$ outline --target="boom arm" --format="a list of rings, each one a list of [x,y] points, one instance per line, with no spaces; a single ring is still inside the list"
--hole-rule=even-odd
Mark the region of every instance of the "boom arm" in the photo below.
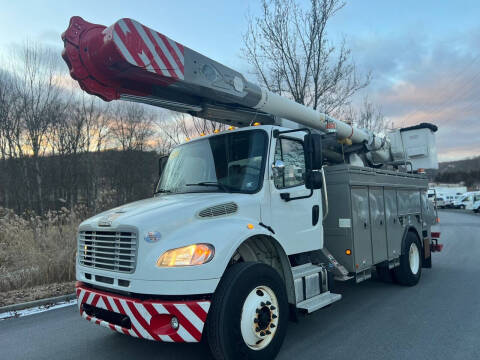
[[[338,139],[350,139],[352,143],[364,143],[377,161],[388,162],[392,160],[389,141],[366,130],[357,128],[262,88],[246,80],[243,75],[131,19],[122,19],[108,27],[87,22],[80,17],[71,17],[69,26],[62,36],[64,43],[63,57],[69,67],[71,76],[78,81],[82,89],[107,101],[121,99],[153,105],[177,111],[190,113],[195,116],[238,126],[247,126],[256,120],[266,124],[276,124],[281,117],[305,126],[322,131],[335,128]]]

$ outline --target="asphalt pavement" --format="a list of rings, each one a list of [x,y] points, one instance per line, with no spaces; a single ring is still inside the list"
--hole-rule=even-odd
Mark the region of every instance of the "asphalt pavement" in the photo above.
[[[436,231],[441,231],[441,241],[444,245],[443,252],[433,254],[433,269],[423,269],[421,281],[417,286],[409,288],[373,279],[359,284],[338,284],[336,291],[343,295],[343,299],[327,308],[300,319],[298,323],[290,322],[286,340],[277,359],[356,359],[396,359],[480,359],[480,215],[449,210],[440,212],[440,224],[435,227]],[[80,318],[76,305],[20,318],[0,321],[0,359],[149,359],[209,359],[208,350],[201,344],[177,344],[159,343],[128,337],[92,324]]]

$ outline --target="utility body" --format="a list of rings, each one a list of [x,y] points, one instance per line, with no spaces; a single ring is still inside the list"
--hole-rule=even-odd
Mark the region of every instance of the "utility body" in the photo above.
[[[410,286],[417,284],[423,267],[432,267],[431,252],[441,250],[437,234],[430,231],[436,219],[432,203],[427,198],[428,183],[420,168],[437,167],[433,124],[423,124],[393,131],[387,136],[380,136],[365,129],[359,129],[267,91],[249,82],[240,74],[130,19],[123,19],[108,28],[73,17],[63,37],[65,44],[64,58],[83,89],[108,101],[120,99],[156,105],[231,125],[238,128],[184,142],[159,161],[159,180],[153,197],[109,210],[84,221],[79,227],[76,271],[78,304],[82,317],[92,322],[135,337],[172,342],[192,342],[207,341],[215,358],[274,358],[281,347],[290,317],[318,310],[342,298],[332,290],[335,281],[365,281],[376,271],[382,277],[392,276],[397,283]]]

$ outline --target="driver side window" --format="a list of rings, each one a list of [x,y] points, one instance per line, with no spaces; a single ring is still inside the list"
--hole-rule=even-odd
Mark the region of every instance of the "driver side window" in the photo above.
[[[274,174],[274,183],[277,189],[282,189],[303,185],[305,182],[305,174],[306,170],[305,165],[305,157],[303,144],[300,140],[296,140],[285,138],[279,138],[277,141],[275,151],[274,162],[281,159],[285,166],[283,172]]]

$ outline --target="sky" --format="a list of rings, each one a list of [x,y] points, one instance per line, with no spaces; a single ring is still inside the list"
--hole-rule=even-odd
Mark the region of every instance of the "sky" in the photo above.
[[[334,44],[344,39],[351,50],[359,74],[372,73],[372,82],[357,97],[357,102],[365,95],[382,109],[383,113],[397,128],[422,122],[432,122],[439,126],[437,145],[440,161],[453,160],[480,155],[480,2],[463,0],[454,1],[434,0],[412,1],[350,0],[330,21],[327,28],[329,37]],[[62,50],[60,34],[66,29],[71,16],[78,15],[90,22],[108,25],[123,17],[133,18],[187,46],[241,72],[249,71],[248,65],[241,55],[242,36],[247,26],[247,14],[258,15],[260,8],[258,0],[146,1],[100,0],[54,1],[0,0],[0,53],[29,39]]]

